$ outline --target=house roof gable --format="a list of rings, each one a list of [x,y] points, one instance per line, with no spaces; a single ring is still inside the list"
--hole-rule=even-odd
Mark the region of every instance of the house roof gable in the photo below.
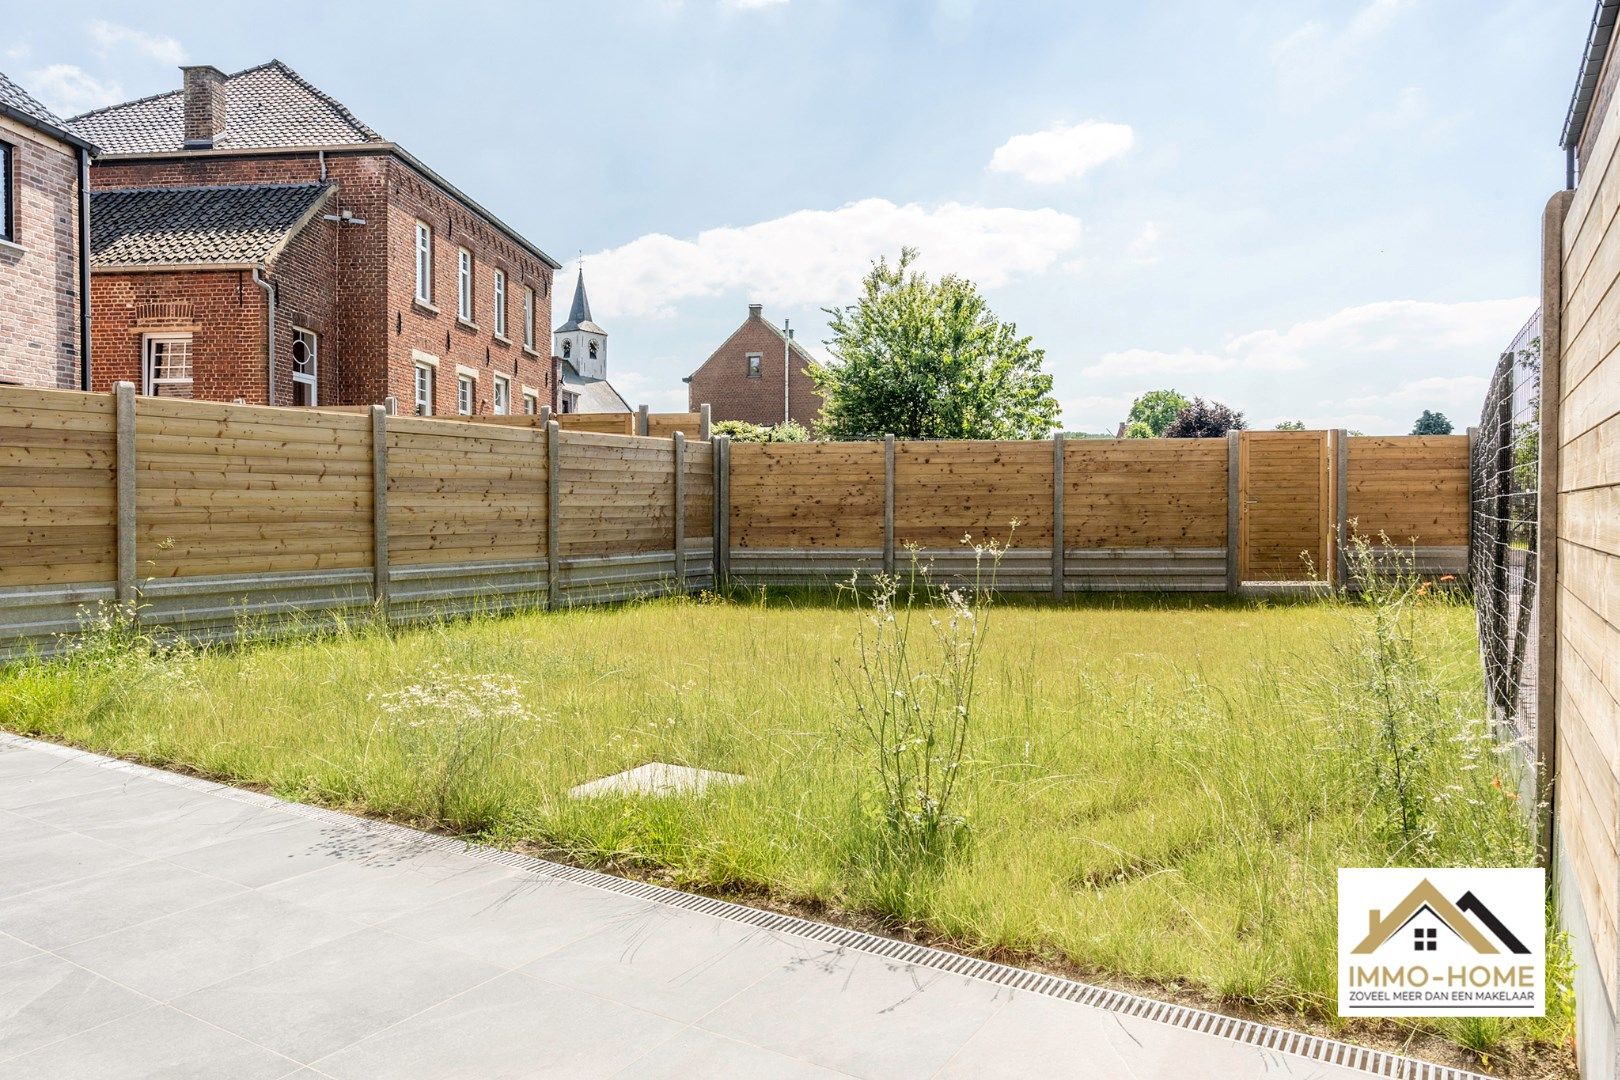
[[[173,187],[95,191],[91,193],[91,263],[94,270],[197,266],[269,266],[286,243],[313,218],[333,189],[331,183]]]

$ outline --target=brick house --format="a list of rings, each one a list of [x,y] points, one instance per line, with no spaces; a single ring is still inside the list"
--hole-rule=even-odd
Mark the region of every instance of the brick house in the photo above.
[[[18,384],[50,388],[84,388],[89,381],[90,308],[80,301],[87,291],[87,274],[85,177],[96,148],[10,79],[0,72],[0,384]]]
[[[184,67],[182,89],[86,113],[68,122],[79,135],[104,147],[91,172],[93,203],[108,219],[95,227],[91,293],[99,317],[93,341],[95,387],[128,378],[144,391],[280,405],[357,405],[396,399],[400,411],[433,414],[519,412],[556,404],[558,377],[545,340],[556,261],[402,148],[382,137],[279,60],[229,75],[207,66]]]
[[[822,401],[806,369],[814,359],[780,329],[763,318],[761,304],[749,304],[747,318],[698,369],[684,380],[689,386],[689,408],[695,412],[701,403],[709,403],[714,421],[739,420],[768,426],[783,422],[785,416],[810,429],[821,415]]]

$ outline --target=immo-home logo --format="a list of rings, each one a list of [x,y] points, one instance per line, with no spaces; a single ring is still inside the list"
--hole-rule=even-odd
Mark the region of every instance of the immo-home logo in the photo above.
[[[1538,869],[1484,868],[1339,869],[1339,1013],[1343,1016],[1400,1017],[1431,1016],[1542,1016],[1545,1008],[1544,870]]]

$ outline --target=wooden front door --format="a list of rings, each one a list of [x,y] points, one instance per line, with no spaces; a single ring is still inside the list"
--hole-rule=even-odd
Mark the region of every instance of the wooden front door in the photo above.
[[[1243,432],[1239,435],[1239,569],[1243,581],[1327,580],[1331,572],[1331,547],[1332,499],[1329,437],[1327,432]]]

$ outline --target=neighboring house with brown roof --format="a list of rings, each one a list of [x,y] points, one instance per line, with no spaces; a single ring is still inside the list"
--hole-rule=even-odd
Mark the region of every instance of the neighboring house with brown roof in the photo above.
[[[13,81],[0,72],[0,383],[72,389],[88,385],[89,307],[80,301],[87,290],[87,273],[84,178],[96,148]]]
[[[696,371],[685,379],[689,387],[689,408],[696,412],[702,403],[709,403],[713,421],[735,420],[773,426],[789,418],[810,429],[820,417],[823,402],[807,371],[814,358],[779,328],[764,319],[761,304],[749,304],[747,318]]]
[[[423,163],[358,120],[347,108],[277,60],[230,75],[208,66],[184,67],[182,89],[76,116],[70,127],[106,150],[90,173],[95,205],[108,219],[94,228],[95,384],[129,378],[146,392],[285,405],[355,405],[397,399],[401,413],[500,413],[556,405],[557,381],[546,341],[555,260]]]

